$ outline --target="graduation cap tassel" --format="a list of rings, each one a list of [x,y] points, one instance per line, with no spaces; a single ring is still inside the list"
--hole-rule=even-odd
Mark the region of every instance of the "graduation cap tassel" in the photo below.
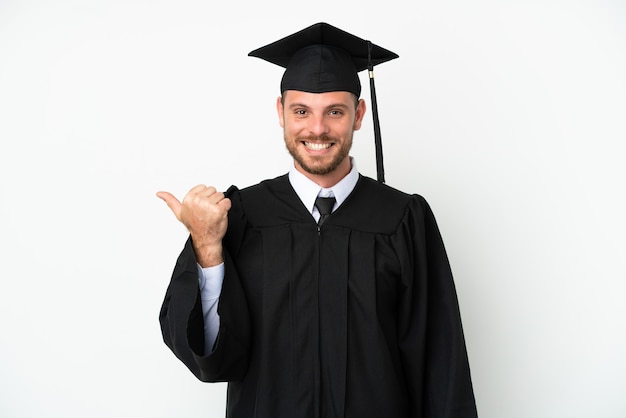
[[[379,119],[378,116],[378,111],[375,88],[373,66],[371,56],[372,43],[367,40],[368,50],[368,68],[369,76],[372,107],[374,130],[377,173],[377,179],[379,183],[385,183],[382,149],[382,144]]]

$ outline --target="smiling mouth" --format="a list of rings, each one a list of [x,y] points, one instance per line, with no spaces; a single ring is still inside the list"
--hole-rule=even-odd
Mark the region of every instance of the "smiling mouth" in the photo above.
[[[308,149],[315,151],[319,151],[327,149],[331,147],[333,143],[316,143],[303,141],[304,146]]]

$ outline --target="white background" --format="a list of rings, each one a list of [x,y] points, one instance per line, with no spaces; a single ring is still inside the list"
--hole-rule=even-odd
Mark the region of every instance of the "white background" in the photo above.
[[[250,50],[323,20],[399,53],[400,57],[375,69],[388,185],[426,196],[437,217],[455,273],[480,416],[486,418],[626,417],[625,195],[626,85],[626,4],[617,0],[416,1],[216,2],[193,0],[0,1],[0,417],[223,417],[225,385],[199,383],[162,343],[157,317],[169,276],[187,233],[154,193],[166,189],[181,197],[197,183],[246,186],[286,172],[289,164],[274,108],[282,69],[246,55]],[[362,173],[376,176],[370,114],[352,149]],[[364,79],[364,97],[369,102],[368,82]]]

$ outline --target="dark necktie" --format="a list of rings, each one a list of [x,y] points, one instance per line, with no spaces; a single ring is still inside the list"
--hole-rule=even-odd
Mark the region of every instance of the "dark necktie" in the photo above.
[[[318,225],[322,225],[325,220],[330,214],[334,205],[336,200],[335,197],[317,197],[315,201],[315,205],[320,213],[320,217],[318,221]]]

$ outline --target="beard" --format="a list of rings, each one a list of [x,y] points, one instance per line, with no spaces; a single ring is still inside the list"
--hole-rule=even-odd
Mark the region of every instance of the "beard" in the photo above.
[[[293,140],[289,140],[289,138],[285,137],[285,142],[287,149],[296,162],[309,174],[318,175],[326,175],[336,170],[344,159],[348,157],[351,146],[351,138],[348,138],[340,144],[333,138],[326,136],[309,136],[307,137],[298,137]],[[332,148],[338,148],[333,156],[325,155],[316,156],[304,155],[298,150],[298,146],[302,141],[311,142],[334,142]]]

